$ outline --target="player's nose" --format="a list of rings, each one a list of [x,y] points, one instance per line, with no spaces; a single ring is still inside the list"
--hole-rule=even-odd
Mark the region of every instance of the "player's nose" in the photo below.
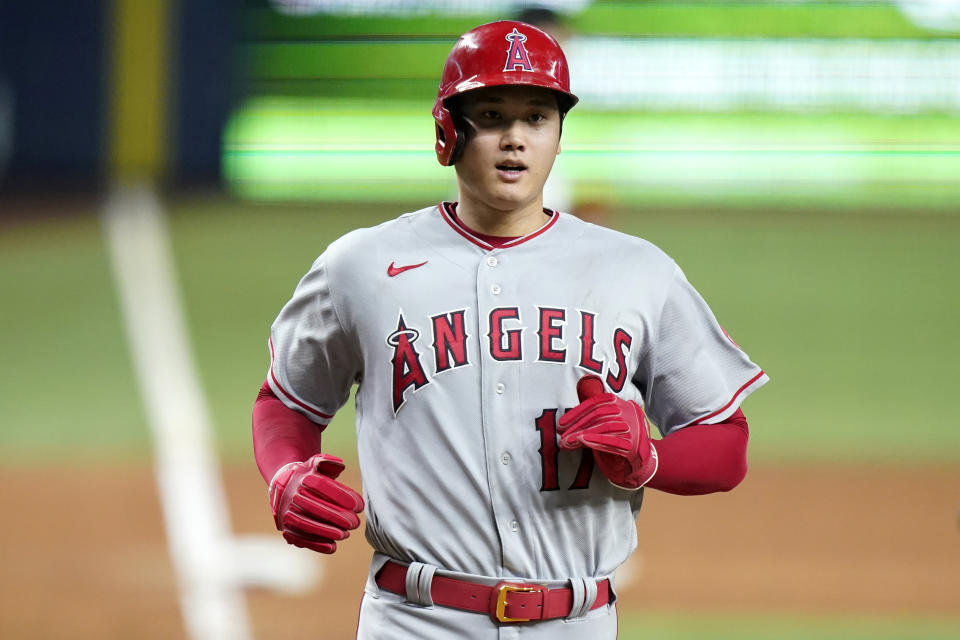
[[[500,146],[501,150],[522,150],[526,147],[522,132],[522,125],[518,120],[514,120],[504,128],[500,141]]]

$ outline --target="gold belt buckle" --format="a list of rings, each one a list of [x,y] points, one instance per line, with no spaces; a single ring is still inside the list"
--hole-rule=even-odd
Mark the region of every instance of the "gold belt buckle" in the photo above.
[[[546,590],[541,586],[531,586],[519,584],[502,583],[496,586],[497,594],[495,612],[495,618],[500,622],[506,623],[517,622],[529,622],[533,618],[510,618],[505,615],[506,599],[508,593],[521,592],[542,592]]]

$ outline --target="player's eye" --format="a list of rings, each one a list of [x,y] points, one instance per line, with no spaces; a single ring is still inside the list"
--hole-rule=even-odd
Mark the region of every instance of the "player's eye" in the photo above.
[[[501,118],[501,114],[495,110],[484,110],[481,115],[484,119],[491,120],[498,120]]]
[[[528,118],[530,122],[535,123],[543,123],[546,119],[546,115],[542,113],[537,112],[532,114]]]

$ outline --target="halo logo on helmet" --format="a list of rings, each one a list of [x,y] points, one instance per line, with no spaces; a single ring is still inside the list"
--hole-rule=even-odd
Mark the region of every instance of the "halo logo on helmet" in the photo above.
[[[436,155],[441,165],[449,166],[455,163],[466,142],[466,125],[456,112],[456,104],[451,100],[464,93],[486,87],[517,85],[540,87],[552,91],[557,98],[561,119],[577,102],[579,98],[570,92],[569,73],[565,56],[556,40],[539,28],[519,21],[500,21],[482,25],[462,35],[452,49],[445,62],[433,111],[436,127]],[[504,39],[509,43],[504,61]]]
[[[528,54],[523,44],[528,38],[521,33],[514,27],[513,31],[504,38],[511,43],[507,51],[507,59],[503,71],[519,70],[532,72],[533,68],[530,62]]]

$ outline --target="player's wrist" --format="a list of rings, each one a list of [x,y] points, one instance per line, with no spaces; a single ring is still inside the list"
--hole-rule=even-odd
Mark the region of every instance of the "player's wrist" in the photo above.
[[[289,478],[293,473],[297,465],[302,464],[298,462],[290,462],[280,467],[276,472],[275,472],[268,485],[271,490],[276,486],[288,483]]]
[[[608,475],[608,481],[615,487],[626,490],[637,490],[649,484],[656,474],[659,467],[659,458],[653,443],[648,441],[649,450],[646,456],[639,456],[629,463],[629,473],[621,475],[613,473]]]
[[[278,515],[280,502],[283,494],[290,480],[297,468],[302,463],[294,461],[284,465],[277,470],[272,477],[268,486],[268,495],[273,515],[276,519]]]

